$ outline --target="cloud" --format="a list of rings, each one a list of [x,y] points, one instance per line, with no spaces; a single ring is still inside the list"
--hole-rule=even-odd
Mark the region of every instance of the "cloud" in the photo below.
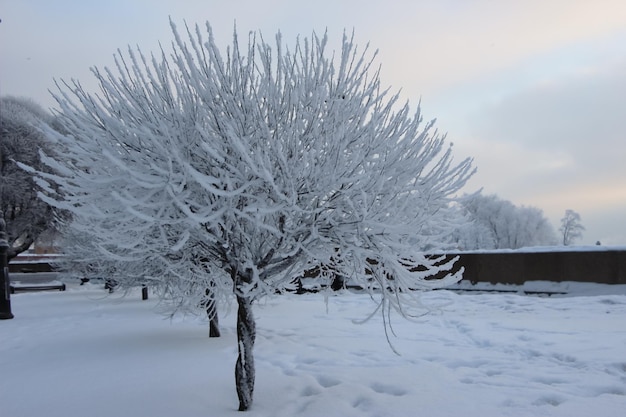
[[[172,38],[167,18],[201,24],[210,20],[219,44],[229,44],[235,20],[240,36],[258,28],[269,41],[278,29],[290,45],[298,34],[305,36],[328,29],[332,45],[338,45],[343,29],[355,30],[357,44],[379,49],[383,84],[402,91],[402,97],[415,104],[421,97],[425,118],[438,117],[440,130],[448,131],[458,158],[474,156],[479,171],[468,188],[484,188],[518,204],[534,205],[545,209],[554,219],[566,208],[593,210],[585,216],[592,219],[603,203],[613,216],[626,206],[623,196],[626,173],[622,159],[626,154],[623,117],[625,113],[626,79],[626,3],[622,0],[528,0],[521,2],[489,0],[392,0],[385,2],[319,0],[315,2],[294,0],[244,0],[228,2],[217,0],[149,0],[89,2],[82,0],[34,0],[3,3],[0,37],[8,41],[0,42],[0,93],[31,97],[46,107],[55,104],[46,90],[53,87],[52,78],[78,78],[88,91],[98,91],[88,67],[111,65],[113,52],[128,45],[139,45],[144,52],[159,50],[159,41],[168,46]]]
[[[41,55],[41,59],[31,65],[49,66],[45,83],[50,83],[51,76],[88,76],[87,66],[109,64],[115,48],[139,44],[145,50],[156,50],[159,41],[168,42],[171,38],[167,21],[170,15],[176,22],[185,19],[191,23],[212,22],[218,39],[230,40],[234,21],[243,32],[260,29],[269,37],[280,29],[290,42],[297,34],[308,35],[313,30],[320,32],[328,28],[333,38],[338,38],[344,28],[355,31],[359,45],[371,41],[372,47],[380,49],[384,81],[397,89],[402,88],[407,98],[414,102],[422,95],[428,101],[447,88],[452,88],[479,76],[509,68],[535,54],[551,50],[558,46],[592,37],[601,37],[626,25],[626,3],[620,0],[565,0],[510,2],[487,0],[452,0],[432,1],[398,0],[379,2],[320,0],[316,2],[278,0],[225,2],[214,0],[148,0],[93,2],[78,0],[32,0],[28,2],[8,2],[3,11],[2,35],[12,40],[6,48],[17,48],[34,58]],[[19,74],[14,73],[4,87],[11,88]],[[9,63],[3,65],[3,71],[19,71]],[[35,78],[40,68],[27,72]]]
[[[588,221],[589,239],[599,239],[606,243],[624,243],[626,235],[626,166],[623,159],[626,154],[626,101],[626,60],[613,59],[561,69],[550,76],[537,77],[534,82],[513,83],[513,89],[495,95],[496,99],[484,99],[470,112],[468,136],[457,142],[464,153],[475,152],[479,173],[470,185],[479,186],[517,203],[531,205],[543,208],[556,226],[565,209],[571,208],[584,213]],[[614,217],[607,218],[607,212]]]
[[[429,99],[435,97],[446,89],[453,89],[478,78],[509,70],[536,57],[565,46],[589,39],[602,38],[626,27],[626,3],[620,0],[606,0],[595,2],[584,0],[566,0],[510,2],[485,0],[465,1],[448,0],[439,2],[414,2],[412,6],[394,11],[393,24],[376,25],[375,45],[381,47],[381,59],[386,77],[406,81],[402,86],[412,97],[423,96]],[[384,11],[376,11],[382,22],[386,15]]]
[[[600,184],[619,178],[626,178],[626,166],[623,162],[623,157],[626,153],[626,141],[624,137],[626,128],[624,96],[626,92],[626,60],[610,67],[601,68],[572,76],[539,83],[483,107],[474,119],[473,134],[482,142],[481,146],[497,145],[507,157],[518,156],[509,160],[523,161],[528,165],[521,170],[532,179],[533,173],[540,177],[550,175],[550,186],[555,191],[569,184],[585,183]],[[528,187],[535,187],[536,181],[528,181]]]

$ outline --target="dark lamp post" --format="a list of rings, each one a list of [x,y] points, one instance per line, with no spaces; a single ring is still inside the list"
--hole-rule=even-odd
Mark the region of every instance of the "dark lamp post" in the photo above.
[[[7,253],[9,247],[6,236],[6,224],[3,218],[0,216],[0,319],[12,319],[14,317],[11,311],[10,294],[10,283]]]

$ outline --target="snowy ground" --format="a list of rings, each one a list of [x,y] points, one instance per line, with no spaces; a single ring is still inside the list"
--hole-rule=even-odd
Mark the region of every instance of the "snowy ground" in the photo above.
[[[508,293],[458,293],[437,290],[423,295],[424,303],[441,306],[415,323],[398,318],[394,321],[397,337],[391,339],[401,356],[394,354],[387,344],[379,317],[362,325],[352,324],[352,319],[363,318],[373,307],[365,295],[345,293],[329,298],[328,311],[321,295],[289,295],[276,297],[256,307],[258,334],[256,349],[257,379],[254,407],[244,415],[273,417],[396,416],[511,416],[618,417],[626,413],[626,286],[568,285],[574,296],[539,297]],[[165,319],[155,312],[156,301],[141,301],[138,293],[125,298],[109,296],[98,285],[70,286],[66,292],[19,293],[12,296],[14,319],[0,322],[0,415],[13,417],[54,416],[159,417],[238,416],[233,372],[236,350],[233,313],[222,316],[223,337],[209,340],[206,322],[194,317]]]

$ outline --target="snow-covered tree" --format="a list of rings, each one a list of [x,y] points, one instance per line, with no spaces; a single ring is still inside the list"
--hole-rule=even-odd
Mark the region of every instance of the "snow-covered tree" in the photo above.
[[[42,233],[50,229],[54,221],[54,217],[50,206],[37,197],[37,191],[33,178],[33,174],[19,168],[17,162],[21,162],[34,167],[40,167],[38,150],[49,148],[49,144],[45,136],[36,126],[41,123],[53,123],[52,116],[30,99],[6,96],[0,99],[0,214],[6,220],[9,247],[7,256],[9,260],[28,249]]]
[[[77,81],[62,83],[56,96],[60,109],[59,119],[70,134],[56,137],[63,147],[62,154],[43,158],[56,175],[38,174],[48,202],[75,214],[72,227],[91,236],[96,253],[110,260],[148,270],[151,279],[180,299],[200,300],[210,288],[217,300],[235,297],[237,304],[237,330],[239,353],[236,365],[236,383],[241,411],[249,408],[253,397],[255,322],[251,304],[261,297],[289,287],[294,278],[317,267],[319,280],[328,283],[336,273],[349,278],[371,292],[386,322],[391,309],[405,315],[415,290],[437,287],[459,279],[459,272],[439,281],[431,278],[436,273],[450,270],[454,261],[424,256],[422,248],[437,248],[441,234],[450,231],[444,214],[452,198],[473,172],[470,159],[453,164],[451,149],[430,122],[423,124],[419,109],[414,112],[380,84],[378,69],[374,67],[375,53],[358,49],[350,36],[344,36],[339,52],[329,51],[327,35],[298,39],[291,48],[284,45],[280,35],[270,44],[258,33],[251,33],[243,49],[236,34],[225,55],[220,52],[207,22],[207,39],[198,27],[181,37],[172,22],[174,37],[171,53],[146,56],[133,48],[116,56],[117,69],[92,70],[102,89],[98,95],[87,92]]]
[[[470,221],[458,229],[456,234],[459,247],[465,250],[480,249],[514,249],[531,246],[554,245],[557,240],[553,229],[549,222],[540,209],[527,206],[517,206],[508,200],[504,200],[494,195],[485,196],[479,193],[465,196],[461,200],[461,207]]]
[[[563,245],[568,246],[572,244],[576,239],[582,238],[582,233],[585,229],[581,222],[581,218],[580,214],[573,210],[567,209],[565,212],[564,216],[561,220],[561,225],[559,231],[561,232]]]

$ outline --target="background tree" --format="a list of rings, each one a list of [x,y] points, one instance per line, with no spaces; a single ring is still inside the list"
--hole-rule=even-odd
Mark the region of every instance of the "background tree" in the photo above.
[[[437,287],[460,279],[460,273],[441,280],[428,279],[435,273],[450,270],[454,261],[425,257],[421,249],[437,247],[437,238],[451,230],[444,214],[456,193],[473,172],[469,159],[453,165],[451,150],[430,123],[422,124],[419,108],[414,115],[381,85],[372,53],[357,50],[351,38],[345,36],[339,53],[329,53],[326,36],[301,39],[289,50],[278,35],[274,44],[266,43],[260,34],[250,33],[247,47],[241,49],[236,34],[225,56],[220,53],[208,24],[206,41],[197,26],[184,41],[173,26],[173,53],[147,57],[133,49],[116,57],[117,71],[92,69],[102,89],[100,96],[86,92],[78,82],[62,84],[57,98],[61,111],[59,118],[70,135],[56,137],[64,147],[61,155],[44,160],[57,174],[39,173],[40,185],[46,189],[46,202],[75,213],[74,227],[91,234],[99,253],[113,260],[150,266],[161,288],[170,288],[182,298],[197,298],[211,287],[218,298],[233,297],[237,303],[237,332],[239,352],[235,372],[240,411],[248,409],[253,397],[255,324],[252,307],[253,301],[291,286],[294,278],[315,267],[320,271],[317,279],[328,285],[336,272],[360,284],[375,297],[386,324],[391,309],[406,315],[416,289]],[[184,271],[189,264],[203,266],[197,275]]]
[[[563,245],[568,246],[572,244],[576,239],[582,238],[582,233],[585,229],[581,222],[581,218],[580,214],[571,209],[567,209],[564,216],[561,220],[561,225],[559,229],[562,235],[562,241]]]
[[[460,201],[461,209],[470,221],[457,230],[458,245],[464,250],[481,249],[515,249],[523,247],[549,245],[554,245],[557,241],[555,233],[549,222],[540,209],[533,207],[523,206],[519,207],[494,195],[487,196],[480,194],[465,195]]]
[[[49,141],[37,126],[42,123],[54,124],[52,117],[37,104],[29,99],[5,96],[0,98],[0,211],[6,222],[9,246],[8,255],[9,260],[28,249],[42,233],[50,230],[54,222],[54,217],[50,206],[37,197],[37,191],[32,174],[19,168],[16,162],[21,162],[40,169],[39,149],[50,149]]]
[[[197,314],[200,307],[209,320],[209,337],[220,337],[220,332],[217,305],[217,295],[212,289],[215,285],[210,278],[210,271],[205,267],[202,254],[196,252],[202,248],[201,244],[189,244],[186,250],[186,262],[181,259],[180,252],[174,253],[167,251],[160,254],[166,261],[157,262],[151,257],[139,256],[132,258],[114,255],[99,244],[100,240],[94,234],[94,223],[74,215],[68,224],[60,230],[57,242],[64,256],[58,258],[54,263],[55,269],[66,276],[83,280],[104,279],[110,290],[128,291],[137,287],[147,287],[163,302],[168,305],[168,309],[171,316],[179,312]],[[114,235],[118,230],[105,232]]]

